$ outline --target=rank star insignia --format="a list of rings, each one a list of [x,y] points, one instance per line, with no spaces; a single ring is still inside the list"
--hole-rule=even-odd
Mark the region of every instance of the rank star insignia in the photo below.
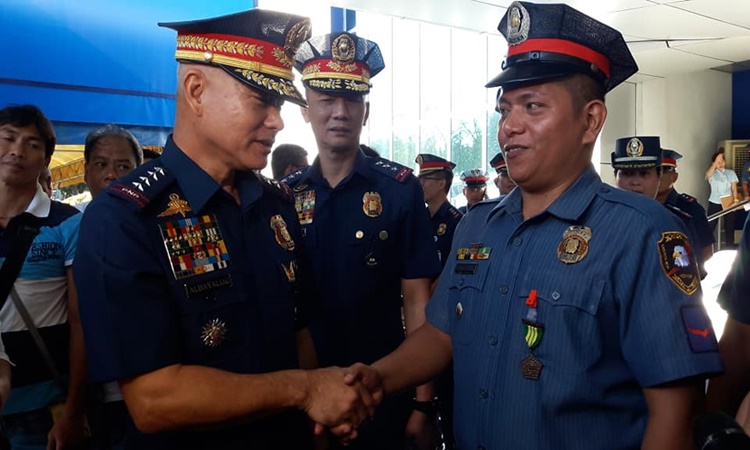
[[[374,218],[378,217],[382,212],[383,208],[380,193],[372,191],[370,192],[366,192],[363,197],[363,210],[365,214],[369,217]]]
[[[277,243],[283,248],[288,251],[293,251],[295,248],[295,244],[289,232],[286,224],[282,216],[277,214],[272,217],[270,221],[270,226],[274,232],[274,235]]]
[[[220,345],[225,340],[227,332],[227,328],[225,323],[218,319],[213,319],[206,324],[202,329],[201,338],[203,344],[210,348],[214,348]]]
[[[447,229],[447,224],[445,223],[440,223],[437,230],[437,234],[440,236],[444,235]]]
[[[563,234],[563,238],[558,246],[557,253],[558,259],[565,264],[574,264],[579,262],[584,259],[588,252],[588,243],[592,236],[590,228],[582,226],[569,226]]]
[[[176,214],[180,214],[184,217],[192,211],[187,201],[181,199],[178,194],[174,193],[169,195],[170,201],[168,202],[167,207],[163,212],[158,215],[158,217],[164,217],[171,216]]]
[[[675,231],[663,232],[661,238],[657,244],[660,261],[665,274],[687,295],[692,295],[697,291],[700,284],[700,280],[696,263],[692,247],[687,238],[683,233]]]

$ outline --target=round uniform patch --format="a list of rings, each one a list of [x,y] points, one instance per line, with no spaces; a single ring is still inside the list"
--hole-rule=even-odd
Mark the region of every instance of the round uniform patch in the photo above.
[[[694,294],[698,290],[700,280],[693,250],[688,239],[683,233],[675,231],[663,232],[657,244],[659,255],[661,265],[665,273],[685,294],[690,295]]]

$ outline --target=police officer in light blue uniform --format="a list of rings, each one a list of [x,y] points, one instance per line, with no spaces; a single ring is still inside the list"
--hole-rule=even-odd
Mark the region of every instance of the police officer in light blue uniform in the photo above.
[[[296,55],[296,67],[301,72],[309,106],[303,112],[306,121],[310,123],[315,134],[319,155],[310,167],[290,174],[283,180],[292,187],[305,243],[311,255],[322,306],[320,313],[310,325],[321,365],[348,365],[358,361],[372,362],[396,348],[404,338],[401,309],[403,292],[404,323],[409,334],[424,322],[424,306],[429,298],[429,282],[440,273],[440,265],[422,190],[411,169],[380,157],[367,157],[360,148],[359,141],[362,127],[367,119],[369,104],[365,98],[370,89],[370,78],[376,76],[385,66],[377,44],[352,34],[342,32],[312,38],[302,45]],[[426,423],[432,411],[412,413],[414,406],[421,408],[429,403],[412,405],[412,394],[407,393],[386,403],[383,410],[361,430],[360,437],[351,445],[355,448],[380,449],[402,447],[407,420],[412,414],[414,422]],[[424,388],[417,391],[417,399],[426,402],[432,401],[432,394]]]
[[[715,337],[700,300],[700,283],[696,265],[685,248],[689,244],[678,220],[653,200],[603,184],[590,160],[606,116],[604,94],[638,71],[621,33],[563,4],[511,3],[498,28],[510,43],[503,71],[487,85],[503,89],[498,99],[498,139],[517,188],[500,200],[490,200],[474,205],[456,229],[451,255],[427,309],[428,323],[392,354],[369,367],[354,367],[357,376],[378,381],[377,370],[387,393],[433,374],[453,357],[455,378],[454,427],[458,449],[590,449],[689,448],[693,409],[702,395],[704,378],[721,370]],[[424,371],[399,369],[418,358]]]
[[[307,326],[314,294],[291,189],[254,172],[264,166],[276,133],[283,127],[279,109],[284,100],[306,105],[292,83],[292,57],[298,45],[310,35],[309,18],[256,9],[245,12],[197,21],[162,25],[177,30],[178,90],[175,128],[161,156],[113,183],[92,201],[82,222],[75,273],[87,349],[90,382],[120,381],[124,398],[139,432],[131,425],[125,444],[126,449],[304,449],[311,445],[311,430],[301,408],[316,421],[311,392],[324,391],[328,410],[339,396],[343,371],[331,369],[305,373],[292,370],[314,358]],[[356,424],[364,418],[361,414],[343,420]],[[328,426],[340,424],[335,418]]]
[[[668,149],[662,149],[662,170],[661,181],[656,199],[662,203],[684,221],[687,227],[693,230],[693,236],[692,240],[699,266],[705,275],[703,267],[706,260],[713,255],[712,245],[715,240],[706,216],[706,212],[694,196],[684,193],[679,193],[673,187],[678,178],[677,165],[682,155],[676,151]]]
[[[455,164],[435,155],[427,154],[418,154],[415,161],[419,166],[418,178],[425,193],[425,202],[430,213],[430,221],[432,226],[440,257],[441,265],[444,265],[449,253],[456,226],[463,215],[448,201],[447,196],[452,183]]]

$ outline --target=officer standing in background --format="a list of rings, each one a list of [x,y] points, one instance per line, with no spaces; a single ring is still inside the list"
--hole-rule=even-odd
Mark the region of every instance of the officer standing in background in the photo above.
[[[704,264],[713,254],[712,246],[715,240],[706,216],[706,212],[694,196],[683,193],[679,193],[673,188],[679,176],[677,169],[678,162],[683,156],[676,151],[662,148],[662,171],[658,193],[656,199],[685,222],[688,229],[692,229],[693,233],[692,240],[701,273],[705,276]]]
[[[418,178],[424,192],[424,200],[427,206],[440,257],[441,264],[443,267],[450,252],[452,240],[456,227],[462,216],[460,212],[449,203],[447,196],[452,184],[454,163],[437,156],[429,154],[419,154],[415,161],[419,166]]]
[[[490,164],[495,170],[497,174],[496,178],[494,180],[495,185],[499,189],[500,195],[507,195],[516,185],[514,181],[509,176],[507,168],[507,165],[501,151],[491,159]]]
[[[311,279],[290,190],[255,173],[266,165],[276,133],[283,128],[279,107],[287,100],[302,106],[306,104],[293,84],[292,66],[294,51],[310,34],[309,18],[257,9],[244,12],[198,21],[162,24],[177,31],[178,84],[174,130],[161,156],[115,182],[93,199],[82,221],[75,271],[89,359],[89,380],[94,383],[117,380],[137,431],[130,425],[125,449],[305,449],[310,445],[311,432],[303,412],[325,426],[357,425],[369,415],[367,392],[358,387],[343,389],[341,369],[295,370],[316,365],[307,325],[312,292]]]
[[[616,139],[615,149],[611,154],[611,162],[614,172],[616,186],[620,189],[640,194],[652,199],[656,197],[659,187],[661,171],[661,150],[659,137],[649,136],[635,136]]]
[[[461,179],[464,183],[463,193],[467,200],[467,205],[458,208],[461,213],[465,214],[473,205],[486,199],[486,189],[487,175],[480,169],[472,169],[466,171],[461,174]]]
[[[379,157],[366,157],[359,145],[362,128],[368,119],[370,80],[385,67],[377,44],[352,34],[343,32],[315,37],[302,44],[296,55],[295,67],[301,72],[309,107],[302,110],[305,121],[311,124],[320,153],[311,167],[294,172],[284,179],[294,190],[296,208],[307,248],[311,255],[322,305],[321,313],[310,325],[321,364],[344,366],[360,361],[372,362],[396,348],[404,338],[401,309],[403,292],[403,314],[407,335],[417,329],[425,320],[424,311],[430,295],[430,280],[439,275],[440,265],[422,189],[411,169]],[[434,421],[433,394],[429,385],[417,389],[417,404],[412,402],[412,394],[406,393],[386,401],[382,410],[361,431],[360,438],[351,445],[356,449],[393,449],[403,447],[405,430],[407,439],[428,445],[428,424]]]
[[[563,4],[511,3],[498,28],[510,44],[502,72],[486,85],[503,89],[498,99],[498,138],[511,176],[519,187],[505,197],[476,204],[461,221],[454,237],[455,256],[451,255],[427,309],[428,321],[393,353],[370,367],[356,365],[347,380],[363,379],[374,394],[394,392],[439,373],[453,356],[455,380],[455,431],[458,449],[501,449],[658,450],[691,448],[691,422],[703,398],[704,378],[721,370],[715,337],[700,300],[700,286],[695,261],[684,255],[688,241],[678,220],[653,200],[603,184],[590,160],[607,114],[604,95],[638,70],[621,33]]]

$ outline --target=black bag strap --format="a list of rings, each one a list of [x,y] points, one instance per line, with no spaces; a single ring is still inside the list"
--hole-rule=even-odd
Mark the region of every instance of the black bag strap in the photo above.
[[[38,235],[40,230],[35,217],[28,213],[23,213],[19,220],[19,224],[16,234],[6,232],[6,236],[14,240],[0,269],[0,309],[2,309],[19,274],[34,238]]]

